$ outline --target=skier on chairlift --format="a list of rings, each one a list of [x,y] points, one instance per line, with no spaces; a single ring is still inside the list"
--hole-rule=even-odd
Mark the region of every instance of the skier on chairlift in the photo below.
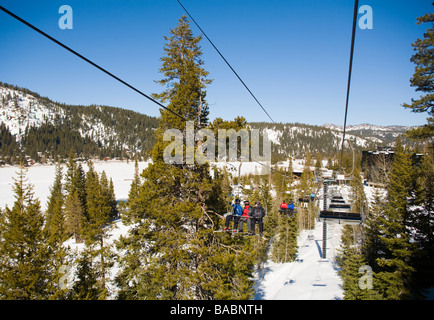
[[[228,230],[230,221],[234,221],[234,231],[235,233],[238,227],[239,221],[239,220],[242,215],[242,212],[243,210],[240,204],[240,199],[236,199],[235,202],[235,204],[230,203],[232,202],[228,202],[233,208],[232,213],[226,216],[225,227],[223,230],[226,231]]]
[[[244,201],[244,207],[242,213],[242,215],[239,220],[239,227],[238,231],[241,232],[243,232],[243,223],[244,221],[247,225],[248,231],[250,234],[251,217],[252,209],[253,209],[250,205],[249,201]]]
[[[294,210],[295,208],[294,204],[292,200],[291,199],[288,205],[288,217],[292,217],[293,215]]]
[[[258,201],[256,203],[255,201],[255,206],[252,211],[251,228],[251,234],[255,236],[255,225],[257,222],[259,229],[259,233],[262,238],[263,230],[263,219],[265,215],[265,211]]]

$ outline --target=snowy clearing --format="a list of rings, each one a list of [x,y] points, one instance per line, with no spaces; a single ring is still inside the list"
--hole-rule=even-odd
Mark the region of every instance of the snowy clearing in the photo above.
[[[268,260],[262,270],[256,272],[255,276],[256,280],[255,293],[254,300],[339,300],[343,299],[342,281],[338,274],[338,267],[336,263],[336,256],[340,243],[341,230],[343,226],[339,224],[327,224],[327,259],[322,259],[322,223],[316,222],[315,230],[303,230],[298,237],[298,245],[299,247],[296,261],[288,263],[274,263]]]
[[[94,161],[95,170],[100,173],[104,170],[109,180],[112,177],[116,199],[124,199],[128,198],[128,194],[135,170],[135,165],[134,161],[124,161],[113,160],[109,161]],[[28,182],[34,186],[35,197],[39,199],[41,203],[42,210],[45,210],[47,201],[50,194],[50,188],[54,182],[55,172],[55,165],[43,165],[37,164],[28,168],[27,175]],[[4,208],[7,204],[10,208],[15,201],[13,189],[14,180],[13,179],[17,177],[18,167],[13,166],[0,167],[0,208]],[[139,173],[148,166],[149,162],[139,162]],[[84,171],[88,172],[88,167],[86,163],[82,163]],[[67,169],[66,164],[62,164],[63,174],[65,174]]]

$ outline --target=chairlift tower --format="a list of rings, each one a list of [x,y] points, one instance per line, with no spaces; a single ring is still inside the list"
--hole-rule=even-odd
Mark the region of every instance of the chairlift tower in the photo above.
[[[330,201],[330,205],[328,202],[329,194],[329,184],[333,182],[329,180],[324,180],[323,185],[323,209],[324,210],[320,211],[319,219],[323,221],[323,235],[322,254],[322,258],[326,260],[327,230],[327,223],[349,224],[354,225],[360,225],[363,221],[363,214],[359,212],[351,212],[351,205],[347,203],[344,198],[340,193],[336,193],[332,195]]]

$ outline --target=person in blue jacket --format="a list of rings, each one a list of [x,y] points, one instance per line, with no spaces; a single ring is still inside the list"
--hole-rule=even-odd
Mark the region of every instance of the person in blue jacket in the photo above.
[[[242,212],[243,210],[240,204],[240,199],[236,199],[235,202],[235,203],[236,204],[228,203],[232,205],[233,209],[231,214],[227,215],[225,224],[225,228],[222,230],[228,230],[229,224],[230,221],[234,221],[234,231],[235,233],[238,228],[238,226],[241,215],[242,217]]]
[[[292,217],[293,215],[293,214],[295,207],[293,201],[291,200],[288,205],[288,217]]]

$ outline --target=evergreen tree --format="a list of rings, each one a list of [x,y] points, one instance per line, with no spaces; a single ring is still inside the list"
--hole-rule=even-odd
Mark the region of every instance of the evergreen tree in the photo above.
[[[196,121],[199,127],[207,124],[208,120],[209,109],[206,100],[206,92],[205,87],[213,81],[206,78],[210,73],[201,67],[204,63],[201,58],[202,52],[199,43],[203,37],[194,37],[187,18],[184,14],[179,21],[177,28],[170,30],[171,37],[163,36],[167,43],[164,49],[166,55],[160,59],[163,63],[160,72],[164,74],[165,78],[155,81],[165,87],[171,87],[159,94],[154,94],[153,97],[160,100],[162,103],[169,102],[169,109],[175,110],[178,114],[183,115],[185,119]],[[184,124],[182,120],[171,113],[167,112],[162,112],[160,121],[165,124],[171,124],[171,128],[184,128]]]
[[[53,244],[59,244],[66,240],[65,223],[65,217],[63,205],[64,205],[64,196],[62,190],[62,168],[60,160],[56,166],[54,185],[51,188],[51,192],[48,200],[46,214],[46,221],[45,228],[48,233],[49,237],[49,242]]]
[[[77,164],[73,152],[71,152],[67,164],[67,172],[65,178],[65,183],[64,187],[65,191],[65,226],[68,236],[74,236],[77,243],[82,243],[87,219],[86,201],[85,178],[84,172],[80,164]]]
[[[100,178],[95,170],[91,161],[88,162],[89,169],[86,175],[86,200],[88,217],[85,234],[86,243],[89,249],[88,256],[95,260],[84,259],[86,263],[91,263],[91,267],[96,270],[99,276],[97,279],[98,291],[101,299],[107,295],[107,288],[106,277],[107,271],[113,264],[111,251],[109,246],[103,241],[107,238],[110,227],[110,223],[113,212],[113,196],[110,192],[109,184],[105,172],[103,171]]]
[[[99,275],[94,265],[94,257],[91,251],[85,249],[81,254],[76,262],[77,263],[76,280],[73,285],[71,289],[68,293],[67,298],[73,300],[92,300],[105,299],[106,297],[105,291],[101,292],[101,288],[98,284],[98,277]]]
[[[68,158],[67,167],[67,172],[65,178],[65,193],[70,196],[75,193],[80,203],[81,210],[84,215],[87,216],[86,207],[86,201],[85,178],[85,174],[80,162],[77,164],[76,155],[71,151]]]
[[[367,211],[367,201],[362,180],[359,169],[355,167],[352,177],[349,184],[351,189],[349,197],[350,204],[351,202],[352,211],[363,214]]]
[[[417,287],[422,288],[430,287],[434,282],[434,200],[434,156],[432,151],[428,149],[428,144],[426,144],[425,152],[418,170],[418,176],[416,185],[418,193],[415,206],[410,208],[410,212],[409,223],[412,227],[413,232],[412,236],[417,245],[417,250],[413,258],[413,265],[417,271],[414,282]]]
[[[346,225],[343,229],[343,232],[341,238],[341,246],[340,253],[337,260],[341,269],[340,269],[339,273],[341,276],[343,281],[344,299],[349,300],[376,300],[381,299],[381,295],[377,291],[378,282],[373,274],[371,286],[361,287],[360,284],[361,275],[360,271],[362,266],[369,266],[364,255],[361,250],[361,246],[357,235],[356,226],[350,226]]]
[[[128,196],[127,206],[128,210],[125,211],[122,216],[122,220],[124,224],[128,225],[135,222],[139,214],[140,210],[140,199],[139,194],[140,196],[141,181],[139,171],[138,161],[136,157],[135,164],[135,171],[133,180],[131,184],[130,189]]]
[[[305,164],[301,177],[298,189],[298,197],[310,199],[310,194],[314,192],[315,185],[313,173],[310,169],[311,159],[309,152],[306,157]],[[313,203],[309,202],[308,207],[304,207],[301,203],[300,205],[298,214],[299,224],[299,229],[302,230],[306,229],[308,230],[314,228],[314,210]]]
[[[285,216],[278,216],[278,223],[276,232],[273,240],[272,253],[272,261],[279,263],[284,263],[294,261],[298,250],[297,242],[298,230],[298,225],[296,217],[297,213],[294,213],[292,218]]]
[[[420,288],[431,286],[434,282],[433,268],[434,264],[434,238],[433,234],[434,222],[433,216],[434,208],[433,202],[434,188],[433,184],[434,178],[433,151],[434,123],[433,113],[434,99],[434,25],[434,13],[428,13],[418,18],[418,24],[427,24],[429,27],[424,34],[423,39],[417,39],[412,45],[415,52],[410,61],[416,65],[414,74],[410,81],[411,86],[416,88],[416,90],[422,94],[419,99],[412,99],[410,104],[405,103],[403,106],[416,113],[428,113],[427,123],[425,126],[413,129],[407,132],[407,136],[411,138],[421,140],[425,142],[424,156],[418,173],[418,177],[415,188],[416,200],[415,206],[409,209],[409,214],[408,221],[413,231],[413,235],[417,248],[413,258],[413,264],[416,270],[414,284]]]
[[[83,242],[84,229],[86,224],[86,219],[84,215],[84,211],[81,204],[77,191],[74,191],[66,196],[65,203],[65,228],[68,236],[73,236],[77,244]]]
[[[110,221],[111,207],[107,197],[103,192],[108,188],[106,175],[104,173],[104,181],[100,180],[98,174],[95,170],[92,162],[90,160],[88,163],[89,170],[86,174],[85,184],[86,196],[86,206],[88,217],[86,225],[86,229],[85,236],[89,243],[102,241],[101,240],[104,234],[104,226]]]
[[[377,264],[376,260],[378,253],[384,251],[384,245],[379,241],[378,236],[380,233],[380,219],[384,214],[385,196],[380,191],[380,189],[375,189],[373,194],[373,198],[370,203],[369,210],[368,214],[365,217],[364,225],[363,242],[363,253],[366,258],[368,264],[374,268]],[[379,270],[376,267],[375,270]]]
[[[123,270],[117,278],[117,282],[120,288],[119,298],[126,299],[247,299],[252,297],[252,283],[250,279],[254,256],[244,250],[249,248],[247,238],[232,239],[225,234],[215,234],[212,229],[220,223],[218,216],[212,213],[210,209],[220,205],[214,202],[216,186],[209,172],[209,165],[166,164],[163,160],[163,152],[168,143],[162,140],[165,129],[172,128],[181,130],[185,139],[185,123],[170,112],[163,110],[161,116],[160,126],[156,131],[156,143],[152,151],[153,162],[143,173],[144,180],[137,197],[140,202],[137,212],[137,223],[127,239],[123,239],[121,249],[126,250],[121,262]],[[153,96],[164,102],[169,102],[168,108],[190,120],[195,120],[200,128],[206,125],[208,110],[205,87],[210,81],[204,78],[209,74],[202,67],[201,53],[199,45],[200,37],[193,37],[188,21],[184,15],[175,29],[171,30],[172,37],[165,37],[167,42],[161,70],[165,78],[158,83],[170,88],[162,93]]]
[[[418,99],[412,99],[412,104],[404,104],[403,106],[412,110],[412,112],[419,113],[427,112],[429,116],[427,119],[428,123],[426,126],[417,128],[412,130],[408,133],[411,137],[418,138],[425,140],[434,137],[434,120],[433,116],[434,96],[434,52],[433,48],[434,44],[434,29],[433,25],[434,21],[434,13],[429,13],[417,19],[419,24],[427,23],[430,27],[426,32],[423,39],[417,39],[412,45],[415,52],[410,61],[416,64],[415,72],[410,81],[412,87],[416,87],[416,91],[420,92],[424,94]]]
[[[14,184],[15,200],[12,210],[6,207],[0,225],[0,299],[47,299],[54,296],[58,288],[56,281],[60,276],[55,262],[56,248],[49,245],[47,235],[43,230],[44,218],[40,208],[39,200],[35,199],[31,185],[27,184],[25,176],[25,169],[21,166]]]
[[[113,220],[119,218],[119,213],[118,209],[117,202],[114,190],[114,184],[112,179],[111,177],[109,181],[108,188],[103,188],[103,192],[106,198],[107,204],[109,205],[110,209],[110,219]],[[105,176],[105,172],[103,170],[103,172]]]
[[[399,139],[397,139],[394,159],[390,173],[390,181],[387,187],[387,196],[383,216],[379,217],[379,232],[378,239],[384,249],[378,256],[376,261],[380,269],[377,274],[383,285],[380,293],[387,299],[392,299],[407,298],[410,294],[408,286],[406,286],[414,269],[410,264],[410,259],[414,251],[414,245],[410,241],[410,230],[408,221],[409,215],[409,207],[411,206],[413,197],[413,184],[415,177],[415,172],[410,154],[405,153]]]

